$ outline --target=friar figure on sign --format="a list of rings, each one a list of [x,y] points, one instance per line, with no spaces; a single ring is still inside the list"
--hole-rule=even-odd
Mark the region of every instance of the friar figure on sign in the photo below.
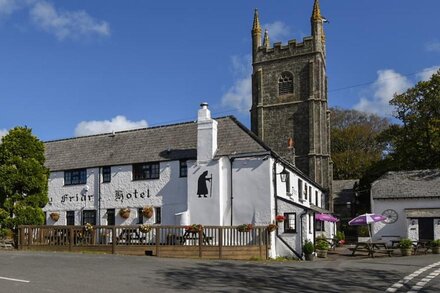
[[[199,176],[198,181],[198,185],[197,194],[200,199],[202,196],[206,198],[208,193],[212,196],[212,174],[211,177],[207,178],[208,172],[209,171],[205,171]],[[211,182],[210,187],[211,192],[208,192],[207,181]]]

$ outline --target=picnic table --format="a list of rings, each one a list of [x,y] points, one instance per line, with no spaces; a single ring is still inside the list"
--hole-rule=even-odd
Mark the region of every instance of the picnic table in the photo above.
[[[180,244],[184,245],[187,240],[192,240],[194,243],[194,241],[200,239],[198,238],[199,232],[185,231],[185,233],[180,238]],[[210,245],[210,241],[212,240],[212,237],[207,237],[203,231],[202,233],[202,240],[204,244],[206,244]]]
[[[352,252],[351,256],[353,256],[358,252],[368,252],[368,256],[374,258],[374,254],[377,253],[381,253],[389,255],[387,256],[392,256],[393,249],[389,249],[384,241],[369,241],[365,242],[357,242],[354,248],[349,248]]]
[[[425,239],[418,239],[420,240],[413,241],[413,254],[417,254],[418,251],[421,250],[419,251],[425,250],[423,251],[426,255],[428,251],[432,249],[432,248],[430,245],[431,240]],[[399,246],[400,240],[391,240],[391,247],[394,248],[396,247],[397,249]]]

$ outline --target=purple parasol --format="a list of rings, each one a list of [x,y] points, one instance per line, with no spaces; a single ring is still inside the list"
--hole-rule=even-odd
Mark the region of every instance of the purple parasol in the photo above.
[[[334,222],[338,222],[339,220],[339,219],[329,214],[319,213],[317,214],[315,214],[315,219],[321,221]]]
[[[371,223],[378,222],[382,221],[386,219],[386,217],[381,215],[375,214],[371,214],[367,213],[358,216],[349,221],[349,225],[366,225]]]

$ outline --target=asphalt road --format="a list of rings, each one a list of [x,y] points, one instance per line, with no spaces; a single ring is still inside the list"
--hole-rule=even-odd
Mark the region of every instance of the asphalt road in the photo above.
[[[335,260],[308,262],[291,261],[287,262],[239,261],[216,261],[189,259],[169,259],[143,256],[141,257],[112,255],[11,251],[0,251],[0,293],[41,292],[85,292],[173,292],[183,290],[191,292],[209,291],[214,292],[384,292],[391,287],[390,292],[440,292],[440,255],[423,255],[407,257],[383,257],[372,259],[351,259],[346,257]],[[399,281],[406,277],[408,282]]]

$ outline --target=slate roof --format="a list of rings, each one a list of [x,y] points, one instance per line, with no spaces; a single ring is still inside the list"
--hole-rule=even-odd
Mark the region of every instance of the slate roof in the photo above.
[[[355,197],[355,193],[353,189],[354,186],[357,181],[358,184],[359,179],[351,179],[349,180],[334,180],[332,183],[332,189],[334,204],[337,205],[346,205],[348,201],[349,202],[353,202]]]
[[[435,169],[431,170],[402,171],[396,172],[388,172],[377,180],[372,184],[371,193],[373,199],[395,199],[402,198],[406,199],[411,198],[429,198],[436,197],[440,198],[440,169]]]
[[[45,142],[45,148],[46,166],[52,171],[57,171],[80,168],[86,168],[102,166],[119,165],[147,162],[163,161],[183,159],[195,159],[197,155],[197,122],[188,122],[184,123],[126,131],[96,135]],[[218,148],[216,156],[233,155],[266,152],[270,150],[258,138],[232,116],[215,119],[218,123]]]

